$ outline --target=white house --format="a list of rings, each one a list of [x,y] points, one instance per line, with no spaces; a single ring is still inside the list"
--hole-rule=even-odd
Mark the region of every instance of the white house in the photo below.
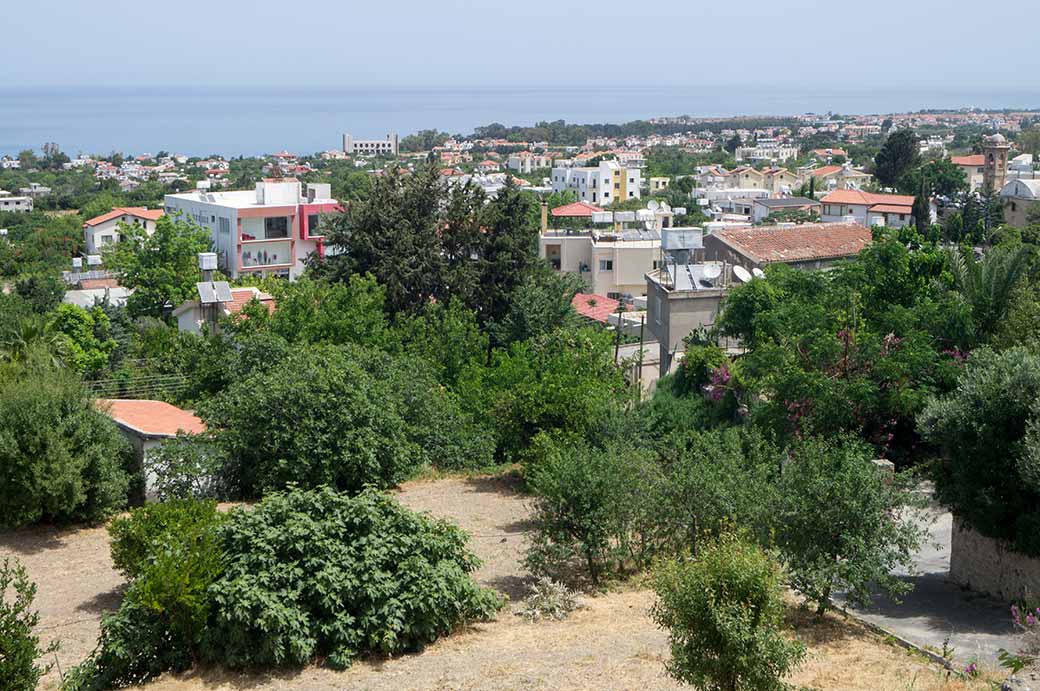
[[[866,227],[881,226],[892,228],[899,228],[909,225],[912,220],[914,197],[907,195],[877,194],[856,190],[837,190],[827,195],[821,200],[822,206],[821,220],[825,223],[839,223],[851,220]],[[934,219],[934,210],[931,211]]]
[[[313,252],[323,255],[325,249],[320,220],[321,215],[339,213],[342,209],[331,197],[330,185],[326,183],[302,185],[296,178],[268,178],[256,184],[255,190],[235,191],[200,191],[165,195],[166,213],[180,212],[210,232],[219,267],[229,278],[236,278],[245,272],[294,278],[304,271],[306,257]]]
[[[641,172],[639,168],[627,168],[615,160],[601,161],[598,167],[554,167],[551,172],[551,182],[553,191],[558,192],[572,190],[580,201],[606,205],[614,202],[640,198]]]
[[[5,190],[0,189],[0,212],[11,212],[28,213],[33,211],[33,198],[29,196],[15,196]]]
[[[516,154],[510,155],[507,160],[507,167],[512,170],[516,170],[522,174],[529,174],[535,170],[549,168],[552,164],[551,159],[545,155],[535,154],[527,151],[523,151]]]
[[[985,159],[985,154],[975,154],[977,155],[957,156],[951,156],[951,162],[955,165],[959,167],[965,174],[967,182],[971,191],[979,191],[983,186]]]
[[[118,242],[120,238],[118,227],[119,223],[141,226],[149,236],[154,233],[157,220],[165,214],[162,209],[148,209],[144,207],[117,207],[108,213],[90,219],[83,224],[84,240],[87,254],[99,254],[103,247]]]

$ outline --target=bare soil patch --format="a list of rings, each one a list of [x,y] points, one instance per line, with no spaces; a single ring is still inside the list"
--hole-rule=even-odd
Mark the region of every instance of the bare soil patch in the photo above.
[[[406,506],[454,521],[472,535],[471,546],[484,562],[476,579],[509,595],[513,601],[493,622],[475,624],[433,644],[421,652],[392,659],[362,661],[342,673],[318,667],[267,674],[236,674],[208,668],[181,675],[166,675],[148,686],[159,691],[270,689],[371,689],[376,691],[406,689],[679,689],[664,670],[669,655],[667,635],[653,624],[647,613],[654,596],[645,589],[633,587],[581,600],[583,606],[564,621],[530,623],[512,614],[531,579],[522,566],[523,540],[529,525],[528,498],[519,492],[519,480],[508,475],[488,478],[454,478],[406,483],[397,493]],[[81,660],[94,648],[101,614],[118,606],[123,578],[112,568],[105,528],[60,529],[43,527],[0,535],[0,556],[17,556],[38,584],[37,606],[41,613],[41,635],[45,641],[62,640],[59,662],[65,669]],[[854,622],[830,614],[821,622],[795,611],[791,621],[811,649],[807,660],[790,681],[819,689],[876,690],[989,688],[983,683],[951,680],[936,666],[887,643]],[[45,680],[44,689],[58,686],[57,670]]]

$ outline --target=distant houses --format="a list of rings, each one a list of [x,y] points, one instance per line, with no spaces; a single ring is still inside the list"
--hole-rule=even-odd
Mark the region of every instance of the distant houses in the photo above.
[[[120,241],[120,234],[118,227],[120,223],[139,226],[149,235],[154,234],[156,221],[165,214],[162,209],[149,209],[145,207],[118,207],[105,214],[89,219],[83,225],[85,250],[88,255],[100,254],[103,248]]]

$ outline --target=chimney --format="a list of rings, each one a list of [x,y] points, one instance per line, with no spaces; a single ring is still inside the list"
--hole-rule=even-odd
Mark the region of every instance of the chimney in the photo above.
[[[540,216],[541,232],[544,233],[548,230],[548,202],[542,199],[540,211]]]

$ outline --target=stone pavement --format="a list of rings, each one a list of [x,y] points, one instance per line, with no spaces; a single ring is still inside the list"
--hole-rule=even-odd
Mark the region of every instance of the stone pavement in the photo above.
[[[915,588],[898,603],[883,595],[877,595],[870,607],[863,609],[849,608],[858,616],[919,646],[941,654],[947,636],[956,661],[963,664],[975,661],[996,667],[999,648],[1017,651],[1017,634],[1010,617],[1009,605],[966,590],[947,580],[952,526],[952,514],[933,508],[925,517],[928,528],[928,536],[915,558],[915,574],[909,575],[904,571],[900,576],[913,584]]]

